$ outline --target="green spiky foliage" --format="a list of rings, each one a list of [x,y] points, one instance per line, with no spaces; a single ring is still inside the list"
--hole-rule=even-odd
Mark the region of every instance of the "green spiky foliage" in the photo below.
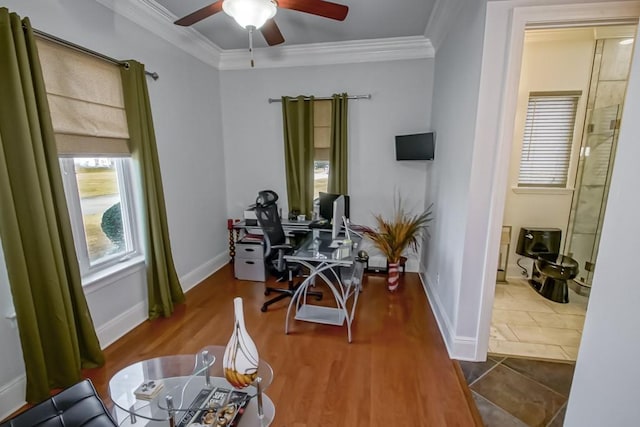
[[[381,214],[375,215],[376,228],[367,227],[363,227],[364,234],[373,242],[374,246],[382,252],[390,262],[395,263],[399,262],[403,253],[407,248],[416,251],[419,244],[419,238],[423,232],[428,232],[429,221],[433,221],[431,206],[421,213],[415,214],[407,212],[403,206],[401,198],[398,197],[393,216],[390,220],[385,219]]]

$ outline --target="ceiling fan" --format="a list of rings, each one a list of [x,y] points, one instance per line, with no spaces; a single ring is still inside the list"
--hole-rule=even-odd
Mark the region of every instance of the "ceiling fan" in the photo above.
[[[258,28],[269,46],[281,44],[284,40],[279,28],[273,19],[278,8],[294,10],[332,19],[342,21],[346,18],[349,8],[343,5],[322,0],[219,0],[175,21],[175,25],[190,26],[221,11],[223,11],[235,19],[240,26],[248,30],[250,35]],[[250,44],[252,40],[250,36]]]

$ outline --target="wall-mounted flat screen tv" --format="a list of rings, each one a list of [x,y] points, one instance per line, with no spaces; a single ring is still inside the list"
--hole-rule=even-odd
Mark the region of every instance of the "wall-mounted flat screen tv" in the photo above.
[[[434,132],[428,132],[430,133],[425,133],[395,136],[396,152],[396,160],[434,160]]]

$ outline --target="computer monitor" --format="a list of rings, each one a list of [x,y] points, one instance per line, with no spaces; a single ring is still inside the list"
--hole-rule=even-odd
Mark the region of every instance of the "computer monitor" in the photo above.
[[[332,238],[333,240],[337,239],[340,233],[342,226],[343,222],[343,218],[345,215],[345,196],[341,195],[335,199],[333,203],[332,228]]]
[[[320,217],[327,220],[331,220],[333,217],[333,202],[342,195],[336,194],[323,192],[319,192],[319,213]],[[349,196],[343,194],[345,201],[344,215],[349,219]]]

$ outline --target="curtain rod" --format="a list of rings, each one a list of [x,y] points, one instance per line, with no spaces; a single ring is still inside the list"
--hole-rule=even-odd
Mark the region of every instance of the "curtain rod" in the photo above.
[[[347,96],[347,99],[371,99],[373,95],[369,94],[365,94],[367,95],[351,95]],[[271,105],[271,103],[276,103],[281,102],[283,101],[279,98],[269,98],[268,101]],[[315,97],[314,100],[330,100],[333,98],[331,97]],[[305,96],[304,100],[309,100],[310,98]]]
[[[81,52],[86,53],[103,60],[126,68],[130,68],[128,62],[118,60],[79,45],[60,38],[39,30],[33,28],[33,32],[39,36],[48,40],[62,45],[76,50]],[[158,73],[154,72],[150,72],[145,70],[145,74],[153,78],[153,80],[157,80],[159,77]]]

